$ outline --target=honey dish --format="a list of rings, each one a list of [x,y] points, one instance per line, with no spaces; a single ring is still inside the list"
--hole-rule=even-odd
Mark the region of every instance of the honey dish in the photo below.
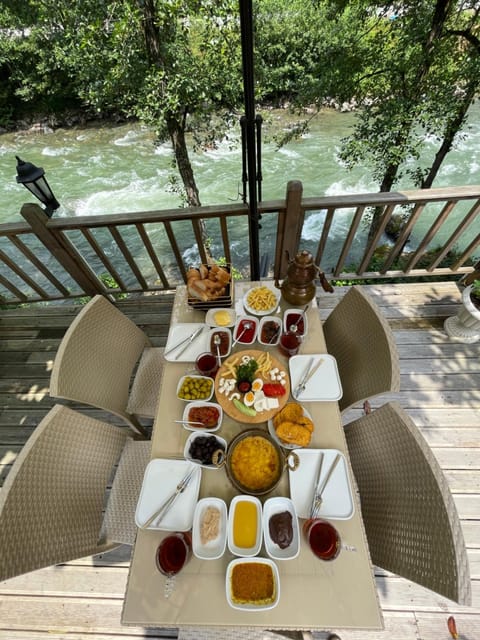
[[[227,567],[226,576],[226,595],[229,605],[233,608],[245,611],[254,611],[271,609],[278,605],[280,597],[280,582],[278,569],[276,565],[271,559],[256,557],[254,558],[237,558],[231,561]]]
[[[235,555],[245,557],[252,557],[257,555],[260,551],[262,543],[263,532],[262,525],[262,504],[258,498],[250,495],[237,495],[231,501],[228,514],[228,533],[227,537],[229,551]]]

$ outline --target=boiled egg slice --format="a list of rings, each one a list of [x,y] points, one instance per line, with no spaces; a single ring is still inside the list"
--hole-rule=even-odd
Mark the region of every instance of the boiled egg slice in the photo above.
[[[255,378],[252,383],[251,390],[255,393],[260,391],[263,387],[263,380],[259,378]]]
[[[253,391],[249,391],[244,395],[243,400],[244,404],[248,407],[252,406],[254,404],[256,397],[255,399],[255,394]]]

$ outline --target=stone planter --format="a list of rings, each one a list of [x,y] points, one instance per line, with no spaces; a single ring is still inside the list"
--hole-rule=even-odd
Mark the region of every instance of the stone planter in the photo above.
[[[460,342],[467,343],[472,343],[480,341],[480,310],[471,302],[470,295],[472,284],[463,290],[462,295],[462,300],[463,306],[456,316],[448,317],[444,323],[444,327],[448,335],[452,338]]]

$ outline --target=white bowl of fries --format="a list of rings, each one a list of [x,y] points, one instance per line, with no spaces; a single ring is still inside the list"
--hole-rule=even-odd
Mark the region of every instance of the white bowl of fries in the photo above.
[[[243,305],[246,311],[250,314],[260,316],[271,315],[277,308],[279,304],[281,292],[266,285],[261,285],[249,289],[245,294],[243,300]]]

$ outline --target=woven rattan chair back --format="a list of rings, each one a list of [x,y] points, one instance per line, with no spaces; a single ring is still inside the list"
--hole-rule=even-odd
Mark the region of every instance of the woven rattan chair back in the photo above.
[[[400,391],[400,379],[398,355],[392,331],[382,313],[368,295],[358,287],[353,286],[333,310],[324,323],[323,328],[328,352],[336,358],[344,394],[338,404],[342,412],[353,406],[381,393]]]
[[[128,436],[128,430],[103,423],[60,405],[55,405],[42,420],[17,457],[0,492],[0,581],[47,566],[99,553],[118,546],[119,541],[99,543],[107,485],[126,443],[131,440]]]
[[[373,563],[419,584],[463,605],[471,604],[471,586],[465,545],[457,512],[444,475],[418,428],[397,403],[391,402],[345,426],[345,432],[352,466],[359,492],[364,523]]]
[[[87,404],[107,411],[120,417],[136,430],[146,434],[133,414],[154,418],[155,406],[161,379],[161,349],[148,348],[150,341],[143,331],[103,296],[97,295],[79,312],[66,332],[56,355],[50,381],[50,396]],[[129,397],[132,376],[139,359],[141,363],[138,367],[132,389],[133,398]]]

